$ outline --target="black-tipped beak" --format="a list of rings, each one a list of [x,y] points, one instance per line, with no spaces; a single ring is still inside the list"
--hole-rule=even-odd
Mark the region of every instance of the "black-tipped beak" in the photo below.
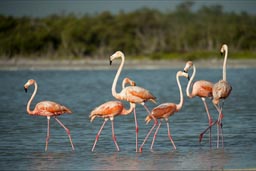
[[[187,71],[183,70],[183,72],[188,73]]]
[[[110,65],[112,65],[112,61],[110,59]]]
[[[190,80],[190,76],[188,74],[187,80],[188,78],[188,82]]]
[[[220,52],[221,56],[225,53],[221,52]]]
[[[27,93],[27,89],[28,88],[24,87],[25,92]]]

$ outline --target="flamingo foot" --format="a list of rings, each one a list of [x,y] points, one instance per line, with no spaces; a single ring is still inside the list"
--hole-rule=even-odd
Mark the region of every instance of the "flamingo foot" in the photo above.
[[[139,151],[141,154],[142,152],[142,148],[140,146]]]

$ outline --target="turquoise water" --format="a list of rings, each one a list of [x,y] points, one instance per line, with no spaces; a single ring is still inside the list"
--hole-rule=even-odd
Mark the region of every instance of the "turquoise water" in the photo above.
[[[255,98],[256,92],[255,86],[256,82],[255,75],[256,69],[229,69],[227,76],[233,88],[232,94],[225,102],[223,111],[224,115],[223,124],[224,140],[225,148],[216,149],[216,127],[213,128],[213,148],[209,147],[207,133],[201,144],[198,141],[199,134],[208,124],[207,117],[200,98],[190,99],[186,97],[183,109],[169,119],[172,136],[177,147],[175,152],[167,136],[166,126],[164,121],[156,139],[153,151],[150,151],[151,137],[144,147],[142,153],[135,153],[135,131],[133,115],[115,117],[115,124],[116,137],[120,148],[120,153],[116,151],[111,135],[111,125],[108,121],[102,132],[94,152],[91,151],[95,136],[103,121],[99,117],[91,124],[88,117],[92,109],[104,102],[114,99],[111,94],[111,86],[116,70],[78,71],[32,71],[28,70],[14,71],[0,71],[0,128],[1,132],[0,151],[0,164],[1,170],[42,170],[46,169],[69,170],[130,169],[162,170],[181,169],[209,169],[256,168],[256,128],[256,102]],[[143,86],[152,92],[157,98],[159,104],[165,102],[179,102],[179,95],[175,77],[177,69],[166,69],[162,70],[123,70],[118,85],[118,90],[121,90],[121,79],[127,76],[133,78],[139,86]],[[64,115],[57,117],[70,129],[76,151],[71,152],[71,147],[66,133],[55,120],[51,118],[51,138],[49,142],[48,152],[44,151],[47,126],[47,119],[43,117],[31,116],[26,113],[26,105],[33,91],[33,87],[29,88],[28,93],[24,93],[23,86],[31,78],[36,79],[39,85],[38,92],[32,104],[32,109],[37,102],[44,100],[52,100],[67,106],[73,111],[73,115]],[[146,113],[142,106],[137,105],[137,117],[139,125],[139,144],[141,144],[147,132],[151,127],[152,123],[146,125],[144,121]],[[218,69],[198,69],[195,80],[204,79],[216,82],[221,78],[222,70]],[[209,99],[208,102],[212,117],[217,118],[217,114]],[[187,82],[186,78],[181,78],[182,88],[186,87]],[[147,102],[149,108],[152,109],[155,105]],[[124,103],[128,107],[128,103]]]

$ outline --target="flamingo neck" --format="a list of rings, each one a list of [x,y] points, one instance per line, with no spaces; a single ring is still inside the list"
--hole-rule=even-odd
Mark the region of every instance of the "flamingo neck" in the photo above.
[[[226,68],[227,60],[228,52],[228,48],[225,48],[225,55],[223,65],[223,80],[226,81]]]
[[[193,97],[191,92],[189,92],[189,90],[191,86],[191,85],[196,73],[196,68],[194,64],[193,67],[193,72],[191,77],[189,81],[186,89],[186,93],[188,97],[192,98]]]
[[[125,58],[124,55],[121,55],[121,63],[115,76],[112,86],[112,94],[115,98],[120,99],[120,94],[116,92],[116,87],[118,79],[123,68]]]
[[[31,103],[35,96],[36,95],[38,86],[36,82],[34,82],[34,88],[35,86],[34,91],[30,99],[27,104],[27,110],[28,114],[33,115],[34,113],[34,111],[31,111],[30,108]]]
[[[121,115],[127,115],[131,113],[134,109],[136,104],[134,103],[130,103],[130,108],[128,110],[124,108],[122,112],[121,111]]]
[[[184,102],[182,89],[181,86],[179,79],[179,75],[176,75],[176,78],[179,90],[180,94],[180,100],[179,104],[176,105],[176,111],[179,111],[182,107]]]

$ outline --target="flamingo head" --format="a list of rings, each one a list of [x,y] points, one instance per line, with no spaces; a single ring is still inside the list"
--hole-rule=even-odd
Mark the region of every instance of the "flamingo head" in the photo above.
[[[184,72],[187,73],[189,69],[193,66],[193,62],[191,61],[187,61],[185,67],[184,68]]]
[[[227,44],[223,44],[220,50],[221,55],[225,54],[224,53],[225,51],[226,53],[228,48]]]
[[[35,82],[35,80],[31,79],[30,78],[24,86],[25,93],[26,92],[27,92],[28,87],[34,84]]]
[[[112,55],[110,56],[109,61],[110,61],[110,65],[111,65],[113,60],[117,58],[124,57],[124,56],[123,52],[119,51],[117,51]]]

